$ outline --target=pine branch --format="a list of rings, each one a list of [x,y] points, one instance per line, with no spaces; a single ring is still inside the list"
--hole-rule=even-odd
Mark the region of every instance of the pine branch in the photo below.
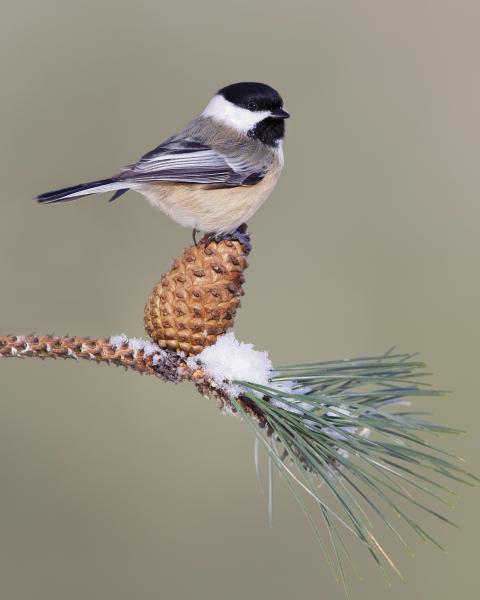
[[[464,469],[459,460],[439,447],[430,438],[460,431],[424,420],[423,415],[404,408],[414,398],[419,400],[444,394],[422,382],[425,365],[408,354],[395,354],[286,366],[273,370],[270,361],[263,357],[261,361],[268,370],[262,374],[267,384],[236,378],[230,373],[240,373],[245,351],[260,356],[250,345],[242,345],[227,334],[197,357],[186,358],[184,354],[162,349],[149,341],[118,336],[107,339],[46,336],[0,336],[0,357],[81,359],[120,366],[172,382],[192,381],[201,395],[215,398],[220,408],[237,414],[251,427],[257,439],[297,499],[310,522],[330,564],[334,562],[345,586],[344,562],[350,560],[349,551],[343,539],[342,530],[359,539],[382,570],[384,562],[395,570],[395,566],[372,531],[374,518],[405,546],[405,541],[391,518],[392,510],[423,540],[442,547],[408,512],[408,505],[421,509],[446,523],[453,524],[445,515],[429,507],[432,500],[451,508],[450,496],[456,495],[447,482],[475,485],[480,479]],[[329,558],[328,546],[294,487],[298,486],[317,503],[334,554]],[[224,357],[236,368],[226,376]],[[215,354],[214,365],[209,363],[209,351]]]
[[[179,382],[192,376],[185,362],[177,353],[159,349],[154,353],[146,352],[142,349],[137,350],[130,347],[127,340],[121,344],[112,344],[108,339],[92,339],[88,337],[63,337],[50,335],[34,336],[36,335],[22,336],[7,335],[9,336],[0,336],[0,357],[31,358],[58,358],[78,360],[82,359],[102,363],[112,364],[130,369],[140,373],[155,375],[167,381]]]
[[[9,358],[72,359],[76,361],[83,360],[116,365],[141,374],[153,375],[167,382],[179,383],[186,381],[193,383],[201,395],[215,399],[221,409],[231,405],[227,391],[223,388],[199,366],[192,367],[187,364],[187,360],[183,353],[178,353],[171,350],[163,349],[148,341],[139,339],[129,339],[125,336],[116,336],[106,339],[73,336],[33,335],[24,336],[6,335],[0,337],[0,358]],[[255,418],[263,427],[263,420],[257,410],[253,408],[248,398],[240,397],[239,401],[250,416]]]

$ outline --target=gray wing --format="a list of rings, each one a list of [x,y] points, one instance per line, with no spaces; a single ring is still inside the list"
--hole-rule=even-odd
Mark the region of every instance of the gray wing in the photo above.
[[[245,185],[252,185],[258,182],[264,177],[266,170],[263,166],[253,165],[247,160],[237,156],[228,155],[207,145],[193,138],[171,138],[142,157],[136,164],[125,167],[118,179],[128,182],[135,182],[142,183],[168,181],[213,185],[217,187],[231,187]]]

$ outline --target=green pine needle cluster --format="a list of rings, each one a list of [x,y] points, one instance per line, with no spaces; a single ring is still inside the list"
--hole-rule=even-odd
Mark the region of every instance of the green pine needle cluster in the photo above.
[[[399,516],[421,539],[443,548],[409,513],[408,505],[427,512],[446,523],[453,524],[448,518],[430,507],[427,501],[432,499],[450,507],[448,496],[455,495],[446,485],[447,480],[472,485],[479,480],[461,467],[460,460],[432,444],[430,438],[461,431],[433,424],[425,419],[425,413],[412,412],[409,408],[412,399],[444,395],[420,380],[426,375],[423,363],[415,360],[414,355],[388,353],[382,356],[279,367],[267,387],[243,381],[233,382],[245,386],[243,398],[230,398],[232,406],[252,428],[298,501],[314,530],[328,563],[339,576],[346,589],[345,564],[351,560],[344,533],[351,533],[363,544],[385,575],[385,563],[398,572],[394,564],[372,531],[375,517],[407,548],[407,544],[392,520],[392,512]],[[299,491],[299,486],[317,505],[325,526],[322,533]],[[259,415],[263,426],[258,427]]]

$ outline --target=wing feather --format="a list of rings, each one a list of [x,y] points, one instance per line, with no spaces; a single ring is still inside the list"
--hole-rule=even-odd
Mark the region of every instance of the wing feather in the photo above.
[[[247,160],[221,152],[197,140],[189,138],[172,138],[143,156],[137,163],[124,168],[119,178],[128,182],[150,182],[173,181],[188,183],[211,184],[229,187],[244,185],[253,185],[262,179],[266,170],[253,165]]]

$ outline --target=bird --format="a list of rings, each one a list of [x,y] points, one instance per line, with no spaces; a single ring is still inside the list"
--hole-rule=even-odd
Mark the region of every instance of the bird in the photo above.
[[[111,202],[130,190],[139,192],[153,205],[181,225],[193,229],[194,241],[196,232],[203,231],[218,241],[222,239],[242,239],[246,228],[245,224],[265,201],[274,189],[284,165],[283,143],[285,132],[285,120],[291,116],[284,108],[282,98],[278,92],[267,84],[255,82],[240,82],[223,87],[211,98],[203,112],[170,138],[143,156],[135,163],[124,167],[114,176],[47,192],[35,197],[38,202],[44,204],[63,202],[90,195],[114,191]]]

